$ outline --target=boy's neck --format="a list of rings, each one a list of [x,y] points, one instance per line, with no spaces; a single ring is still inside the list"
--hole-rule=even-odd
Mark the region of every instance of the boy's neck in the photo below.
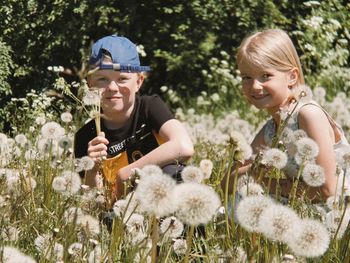
[[[104,117],[102,120],[104,125],[107,129],[112,130],[118,129],[123,127],[130,118],[131,116],[135,105],[133,105],[133,106],[129,108],[127,112],[111,113],[108,114],[104,113]]]

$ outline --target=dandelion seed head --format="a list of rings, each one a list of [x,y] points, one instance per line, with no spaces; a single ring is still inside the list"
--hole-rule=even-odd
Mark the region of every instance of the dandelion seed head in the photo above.
[[[204,178],[204,175],[201,169],[197,167],[193,166],[187,166],[182,170],[181,175],[181,176],[184,182],[190,182],[201,183]]]
[[[254,183],[249,183],[242,186],[243,187],[238,188],[238,193],[244,198],[248,196],[257,195],[262,195],[264,194],[264,190],[262,186],[260,184]]]
[[[302,173],[302,177],[305,183],[309,185],[309,186],[316,187],[323,185],[325,182],[325,176],[324,169],[320,166],[316,164],[313,164],[307,163],[304,168]]]
[[[2,227],[0,234],[0,236],[1,240],[6,241],[14,242],[18,240],[19,236],[19,231],[16,227],[10,226],[6,227]]]
[[[77,222],[76,220],[77,226],[78,226],[86,233],[92,235],[98,235],[100,232],[100,227],[99,220],[90,215],[89,215],[84,214],[77,217]]]
[[[83,212],[81,208],[75,207],[71,207],[64,211],[64,213],[63,217],[66,223],[72,223],[74,220],[83,215]]]
[[[74,242],[76,243],[72,243],[68,248],[68,253],[73,256],[75,257],[82,256],[81,253],[82,255],[83,244],[78,242]]]
[[[73,143],[71,138],[68,136],[62,136],[58,141],[58,146],[62,148],[63,150],[68,151],[69,148],[71,148]]]
[[[218,194],[210,187],[206,185],[194,183],[184,183],[176,186],[174,191],[176,212],[176,217],[182,222],[186,224],[195,226],[201,224],[205,224],[209,222],[216,213],[221,204]]]
[[[61,117],[62,122],[67,123],[71,122],[73,118],[72,114],[69,112],[66,112],[62,113],[60,117]]]
[[[343,236],[345,232],[347,229],[348,224],[350,220],[350,210],[348,207],[345,211],[343,219],[342,220],[343,211],[341,211],[337,209],[329,211],[326,215],[326,225],[328,230],[332,237],[335,235],[337,230],[338,230],[337,234],[336,239],[340,240]]]
[[[147,175],[145,176],[152,175],[162,175],[163,173],[162,169],[159,166],[155,165],[148,165],[144,166],[141,170],[140,176]]]
[[[211,160],[207,159],[204,159],[200,161],[199,167],[203,173],[204,177],[204,179],[209,179],[211,175],[213,167],[213,162]]]
[[[44,125],[46,123],[46,119],[44,115],[42,114],[38,116],[37,116],[35,120],[35,123],[38,125]]]
[[[36,263],[36,261],[31,257],[27,255],[26,255],[19,250],[17,248],[8,246],[5,246],[0,248],[0,258],[1,258],[3,263]]]
[[[318,146],[315,141],[310,138],[301,138],[296,142],[297,150],[297,151],[302,158],[315,158],[318,154],[319,150]]]
[[[124,221],[126,225],[127,229],[129,233],[133,233],[139,231],[143,231],[145,230],[144,217],[143,215],[135,213],[134,213],[129,217],[124,217]]]
[[[88,259],[88,263],[100,263],[102,260],[102,253],[101,248],[96,246],[89,254]]]
[[[69,195],[74,195],[78,193],[81,187],[81,179],[78,173],[72,171],[66,170],[68,171],[63,171],[61,175],[54,178],[53,181],[52,186],[54,190],[64,195],[71,196]]]
[[[83,96],[82,100],[84,105],[89,105],[96,106],[100,104],[100,99],[101,101],[100,95],[94,90],[88,90],[84,96]]]
[[[27,146],[26,145],[28,141],[27,137],[23,134],[19,134],[15,136],[15,140],[17,144],[18,143],[21,147]]]
[[[184,228],[184,226],[181,221],[179,221],[176,217],[172,216],[170,217],[168,217],[163,220],[160,226],[160,232],[165,236],[171,238],[177,238],[181,236],[183,232]]]
[[[278,169],[282,169],[287,164],[287,160],[288,158],[286,153],[276,148],[272,148],[265,151],[264,150],[262,162],[265,162],[263,163],[271,167],[274,167]]]
[[[76,160],[77,161],[77,165],[76,170],[78,172],[90,170],[94,168],[95,164],[94,160],[90,157],[89,156],[85,156],[81,158]]]
[[[173,245],[173,249],[176,254],[176,255],[181,256],[185,254],[187,249],[187,245],[186,240],[182,239],[176,239]]]
[[[291,235],[293,235],[296,230],[299,226],[299,222],[300,220],[297,214],[290,208],[282,205],[276,204],[277,205],[272,205],[268,207],[261,213],[260,218],[258,224],[259,232],[263,233],[267,237],[275,241],[279,241],[286,242]]]
[[[253,232],[258,232],[259,230],[259,222],[261,214],[265,209],[273,204],[273,201],[269,198],[265,196],[248,196],[240,201],[238,204],[237,209],[237,219],[239,223],[242,227],[248,231]]]
[[[325,226],[318,221],[310,219],[305,219],[300,222],[300,227],[298,232],[294,233],[294,236],[287,243],[289,247],[295,255],[310,258],[318,257],[324,254],[328,248],[330,240],[329,234]]]
[[[44,124],[41,129],[41,133],[43,137],[44,138],[49,139],[58,140],[63,136],[65,132],[64,128],[60,126],[61,125],[55,122],[49,122],[45,124]]]
[[[176,183],[169,175],[161,174],[151,174],[147,176],[142,176],[138,185],[135,192],[135,196],[140,202],[140,208],[146,212],[160,217],[168,215],[174,211],[173,198],[173,190],[176,184]]]

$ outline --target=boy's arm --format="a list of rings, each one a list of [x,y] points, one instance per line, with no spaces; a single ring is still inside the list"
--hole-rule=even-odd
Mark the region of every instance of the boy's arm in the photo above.
[[[161,167],[168,164],[175,162],[180,162],[184,161],[188,159],[192,156],[194,152],[194,148],[191,140],[186,130],[182,124],[178,120],[174,119],[170,119],[163,124],[159,130],[159,134],[165,142],[138,160],[119,170],[118,175],[122,180],[127,180],[132,174],[132,169],[137,168],[141,168],[146,165],[151,164],[157,165]]]

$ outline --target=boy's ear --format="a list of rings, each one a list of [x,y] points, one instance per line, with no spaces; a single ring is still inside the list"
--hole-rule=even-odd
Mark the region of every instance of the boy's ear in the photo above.
[[[297,82],[299,77],[299,70],[297,68],[293,68],[289,73],[288,80],[288,85],[290,88],[294,86]]]
[[[138,81],[137,79],[138,91],[140,89],[143,83],[144,79],[145,78],[143,74],[141,73],[142,74],[138,74]]]

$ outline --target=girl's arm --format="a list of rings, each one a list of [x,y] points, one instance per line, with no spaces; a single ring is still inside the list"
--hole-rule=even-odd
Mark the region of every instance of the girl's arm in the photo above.
[[[194,148],[191,140],[185,128],[177,119],[172,119],[165,122],[161,127],[158,133],[165,142],[138,160],[119,170],[118,175],[122,180],[127,180],[132,174],[132,169],[137,168],[141,168],[146,165],[151,164],[157,165],[161,167],[171,163],[178,162],[182,162],[188,159],[192,156],[194,152]]]
[[[308,135],[312,139],[316,142],[319,147],[319,153],[315,162],[324,169],[326,179],[324,184],[317,190],[322,193],[324,197],[328,197],[335,194],[336,184],[336,160],[334,151],[335,135],[332,127],[326,114],[319,107],[312,105],[306,105],[300,109],[299,116],[298,115],[299,128],[304,130]]]

